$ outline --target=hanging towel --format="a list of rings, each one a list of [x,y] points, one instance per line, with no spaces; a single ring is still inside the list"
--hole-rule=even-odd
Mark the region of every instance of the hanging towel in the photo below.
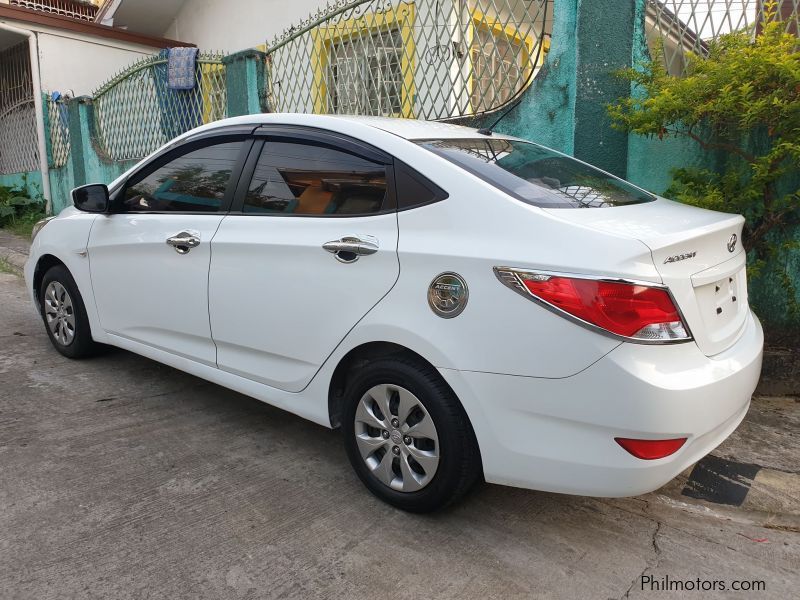
[[[167,79],[167,88],[173,90],[190,90],[194,89],[196,84],[195,71],[198,48],[194,47],[178,47],[174,48],[170,48],[168,52]]]

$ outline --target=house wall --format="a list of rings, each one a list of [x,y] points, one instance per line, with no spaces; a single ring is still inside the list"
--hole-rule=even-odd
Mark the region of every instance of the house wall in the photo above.
[[[41,83],[43,91],[58,91],[69,94],[73,97],[90,94],[103,83],[116,73],[142,57],[155,53],[157,49],[118,41],[112,43],[95,37],[48,29],[39,29],[37,33],[39,48]]]
[[[230,53],[263,44],[285,29],[296,24],[318,10],[324,4],[323,0],[227,0],[223,2],[216,0],[186,0],[175,18],[163,32],[164,37],[190,40],[200,48]]]

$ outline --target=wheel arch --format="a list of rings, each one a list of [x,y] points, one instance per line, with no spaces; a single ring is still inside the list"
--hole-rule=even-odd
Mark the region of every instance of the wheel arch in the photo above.
[[[41,310],[40,288],[45,274],[49,269],[55,266],[62,266],[69,271],[69,267],[60,259],[54,255],[49,253],[45,253],[38,258],[34,269],[32,281],[33,293],[36,303],[37,309]]]
[[[433,369],[437,370],[434,364],[421,354],[399,343],[384,341],[372,341],[363,343],[352,348],[340,359],[330,379],[328,393],[328,410],[331,427],[335,429],[341,425],[342,406],[344,398],[344,391],[349,379],[357,369],[362,368],[372,361],[390,356],[405,356],[424,363]],[[466,409],[456,393],[446,381],[442,379],[458,400],[467,415]]]

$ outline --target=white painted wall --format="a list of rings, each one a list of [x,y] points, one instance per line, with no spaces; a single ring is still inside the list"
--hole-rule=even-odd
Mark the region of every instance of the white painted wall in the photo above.
[[[157,49],[124,42],[51,29],[41,29],[37,32],[38,38],[42,89],[47,92],[58,91],[75,96],[90,95],[99,86],[117,73],[142,57],[156,53]]]
[[[190,41],[203,50],[215,50],[229,53],[260,45],[271,39],[274,35],[308,17],[311,12],[315,12],[324,4],[324,0],[207,0],[185,0],[175,19],[161,35],[168,38]]]

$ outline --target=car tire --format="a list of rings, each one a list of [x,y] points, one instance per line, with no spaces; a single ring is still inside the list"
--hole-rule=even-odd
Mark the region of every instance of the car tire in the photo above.
[[[92,338],[85,306],[71,273],[63,265],[56,265],[47,270],[43,277],[39,291],[40,311],[48,336],[53,346],[65,357],[76,359],[94,355],[100,347]]]
[[[359,370],[348,382],[345,389],[342,424],[345,446],[351,464],[364,485],[377,497],[402,510],[419,513],[436,511],[461,498],[481,475],[480,455],[474,433],[466,413],[454,393],[434,368],[420,360],[401,356],[375,360]]]

